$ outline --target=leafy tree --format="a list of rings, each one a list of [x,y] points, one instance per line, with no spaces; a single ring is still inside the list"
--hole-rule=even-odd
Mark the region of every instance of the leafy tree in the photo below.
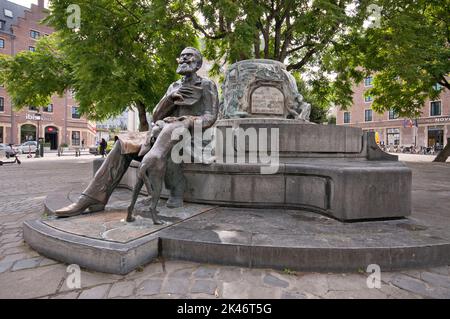
[[[374,75],[373,88],[366,93],[374,98],[372,108],[380,113],[392,109],[400,115],[413,118],[419,116],[424,103],[427,98],[434,99],[441,93],[444,88],[450,89],[448,78],[450,71],[450,0],[379,0],[372,2],[373,7],[377,6],[380,10],[380,19],[376,25],[363,30],[355,29],[346,36],[346,40],[336,47],[333,57],[329,56],[327,68],[338,73],[336,86],[347,87],[351,81],[360,82],[365,76]]]
[[[201,1],[185,1],[176,13],[181,21],[189,21],[204,39],[205,44],[204,53],[209,60],[216,61],[211,72],[215,75],[219,74],[224,63],[233,63],[243,59],[258,58],[274,59],[285,63],[289,71],[297,73],[308,73],[307,85],[321,98],[319,109],[330,107],[331,102],[351,104],[351,85],[347,82],[342,85],[339,81],[335,87],[333,79],[329,76],[335,70],[323,68],[323,60],[328,55],[332,57],[335,45],[350,38],[344,37],[352,30],[361,28],[368,14],[366,9],[370,2],[366,0],[359,1],[355,4],[355,0],[313,0],[203,0]]]
[[[0,55],[0,81],[5,84],[12,99],[14,105],[19,108],[30,105],[37,106],[44,106],[50,104],[50,95],[56,93],[63,96],[65,90],[72,84],[71,75],[71,67],[67,62],[61,51],[58,51],[56,39],[53,35],[38,40],[36,52],[26,51],[19,52],[16,56]]]
[[[169,84],[176,79],[176,58],[184,46],[195,44],[195,34],[190,27],[172,19],[171,11],[177,2],[169,4],[162,0],[146,1],[122,0],[52,0],[50,7],[50,14],[45,21],[57,31],[48,39],[41,39],[35,53],[24,52],[14,57],[2,57],[0,65],[3,80],[17,108],[29,105],[45,105],[53,93],[61,93],[68,89],[73,89],[80,106],[80,112],[92,119],[101,120],[110,116],[119,115],[129,106],[134,105],[138,110],[142,130],[148,130],[146,111],[151,111],[165,92]],[[81,24],[79,29],[69,29],[67,22],[70,12],[66,9],[73,4],[79,5],[81,12]],[[25,83],[30,90],[19,88],[19,83]],[[50,74],[57,75],[52,80]]]
[[[333,103],[344,108],[352,103],[352,85],[371,73],[375,75],[374,86],[369,92],[374,98],[373,108],[380,112],[391,109],[404,116],[415,116],[427,97],[436,97],[440,91],[432,87],[437,83],[448,90],[449,86],[447,75],[450,71],[449,36],[450,0],[238,0],[95,0],[53,0],[51,4],[51,12],[47,22],[57,30],[56,34],[39,45],[36,53],[23,53],[14,58],[0,58],[0,73],[17,106],[31,105],[45,105],[45,99],[68,88],[74,88],[83,114],[95,119],[121,114],[127,106],[134,105],[138,108],[143,129],[146,128],[145,111],[151,111],[168,86],[176,77],[175,58],[183,46],[194,43],[196,34],[204,39],[204,53],[206,58],[215,62],[212,73],[219,74],[222,65],[249,58],[267,58],[283,61],[291,72],[305,74],[302,93],[318,113],[317,120],[321,122],[323,111]],[[77,3],[81,9],[81,27],[77,32],[67,27],[67,6]],[[381,8],[381,19],[376,27],[363,28],[375,5]],[[37,83],[43,78],[49,80],[48,91]],[[41,66],[44,60],[49,68]],[[18,88],[23,81],[25,87]]]

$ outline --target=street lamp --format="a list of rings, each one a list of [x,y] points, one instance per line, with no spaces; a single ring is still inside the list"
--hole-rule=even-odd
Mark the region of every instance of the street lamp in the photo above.
[[[42,115],[38,112],[34,114],[34,118],[37,122],[38,123],[37,134],[36,133],[37,139],[37,146],[35,158],[39,158],[40,156],[40,122],[42,119]]]

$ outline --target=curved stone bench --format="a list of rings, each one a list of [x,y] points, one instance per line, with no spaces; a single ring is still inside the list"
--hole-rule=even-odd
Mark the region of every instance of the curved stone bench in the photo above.
[[[375,142],[374,133],[363,133],[360,128],[306,124],[302,121],[279,119],[265,119],[251,118],[247,119],[219,120],[216,124],[216,162],[210,165],[189,163],[182,164],[187,183],[184,199],[189,202],[204,203],[226,206],[257,208],[288,208],[303,209],[324,214],[342,221],[348,221],[406,217],[411,214],[411,195],[412,171],[399,161],[397,156],[390,155],[382,151]],[[250,128],[267,134],[268,153],[272,152],[270,141],[273,137],[271,131],[281,137],[278,144],[279,160],[278,170],[275,174],[267,175],[261,174],[264,164],[239,164],[238,159],[249,159],[249,150],[248,139],[244,136],[239,143],[233,135],[239,129],[245,131]],[[121,183],[121,187],[133,188],[136,182],[136,170],[138,162],[132,164]],[[220,145],[231,145],[233,153],[229,156]],[[239,152],[238,144],[244,147],[245,152]],[[162,195],[168,195],[167,189]]]

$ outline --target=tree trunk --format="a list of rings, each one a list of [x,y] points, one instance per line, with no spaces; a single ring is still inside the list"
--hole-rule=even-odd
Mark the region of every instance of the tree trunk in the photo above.
[[[139,131],[141,132],[148,131],[149,129],[149,125],[146,114],[146,108],[144,104],[140,101],[139,101],[135,103],[138,110],[139,122],[140,122],[139,127]]]
[[[447,139],[447,144],[445,148],[440,152],[438,154],[434,160],[433,162],[446,162],[447,160],[450,156],[450,138]]]

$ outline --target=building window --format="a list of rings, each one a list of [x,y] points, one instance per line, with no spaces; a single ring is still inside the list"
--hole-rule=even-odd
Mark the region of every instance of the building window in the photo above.
[[[72,145],[75,146],[80,146],[80,132],[78,131],[72,131]]]
[[[0,39],[0,48],[5,48],[5,43],[4,39]]]
[[[391,120],[398,119],[399,117],[398,113],[394,110],[390,110],[389,113],[389,120]]]
[[[441,114],[441,101],[434,101],[432,102],[431,103],[430,112],[430,116],[440,116]]]
[[[29,46],[29,51],[34,52],[36,51],[36,48],[32,46]]]
[[[0,97],[0,112],[4,112],[4,97]]]
[[[80,117],[79,108],[75,106],[73,106],[72,109],[72,118],[75,119],[80,119]]]
[[[365,88],[366,87],[371,87],[373,82],[373,77],[371,76],[367,77],[366,77],[364,81]]]
[[[29,106],[29,111],[37,111],[35,112],[39,111],[39,108],[35,106]]]
[[[350,123],[351,115],[350,117],[350,112],[344,112],[344,123]]]
[[[2,20],[0,20],[0,30],[4,30],[5,28],[6,21]]]
[[[372,96],[368,95],[363,97],[365,98],[364,99],[366,103],[369,103],[373,101],[373,100]]]
[[[371,122],[372,120],[372,110],[365,110],[365,122]]]
[[[4,129],[1,125],[0,128],[0,143],[3,143],[4,138],[3,136],[4,132],[3,134]]]
[[[52,113],[53,111],[53,104],[49,104],[49,105],[43,108],[44,113],[45,112]]]
[[[32,30],[31,29],[30,34],[31,38],[36,39],[38,39],[40,36],[40,32]]]
[[[11,10],[5,9],[4,10],[4,15],[9,18],[13,18],[13,12]]]
[[[387,145],[399,145],[400,143],[400,129],[392,128],[394,129],[387,129]]]

